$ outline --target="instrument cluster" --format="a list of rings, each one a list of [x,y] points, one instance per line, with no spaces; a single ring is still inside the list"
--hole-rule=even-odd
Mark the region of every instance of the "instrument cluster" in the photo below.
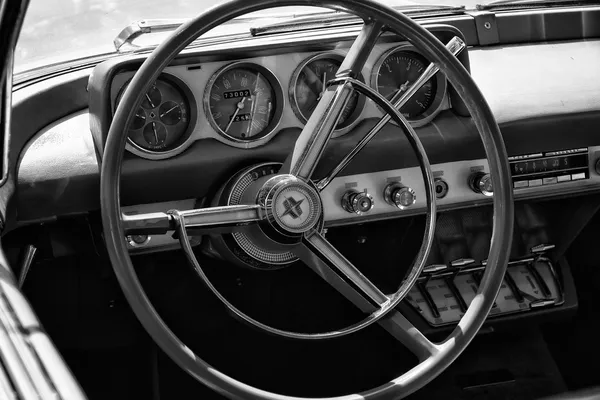
[[[299,53],[275,55],[230,62],[216,62],[171,66],[167,68],[147,93],[129,128],[128,150],[144,158],[161,159],[172,157],[182,152],[197,140],[212,138],[235,147],[253,148],[268,142],[277,131],[287,128],[303,128],[327,87],[327,82],[334,78],[344,59],[347,49],[314,53]],[[388,43],[376,46],[358,79],[369,84],[388,99],[409,88],[429,65],[428,60],[409,44]],[[429,123],[443,108],[449,108],[446,78],[440,72],[420,88],[412,98],[400,110],[415,127]],[[363,119],[381,117],[384,113],[374,104],[357,93],[347,102],[333,137],[344,135]],[[113,81],[111,97],[114,111],[134,71],[121,72]]]

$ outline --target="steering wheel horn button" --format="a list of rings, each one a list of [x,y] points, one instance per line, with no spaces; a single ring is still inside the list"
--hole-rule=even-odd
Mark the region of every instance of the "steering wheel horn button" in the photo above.
[[[271,223],[275,225],[276,230],[286,234],[301,234],[307,232],[318,224],[321,219],[322,213],[322,207],[321,200],[317,192],[310,185],[295,177],[287,175],[281,175],[273,178],[266,182],[262,190],[266,195],[263,201],[269,215]],[[259,200],[262,196],[259,193]]]

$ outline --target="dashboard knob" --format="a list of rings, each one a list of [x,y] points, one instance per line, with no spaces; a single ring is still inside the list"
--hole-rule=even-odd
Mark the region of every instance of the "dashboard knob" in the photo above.
[[[369,212],[373,208],[374,204],[374,199],[367,191],[361,192],[354,190],[350,190],[345,193],[342,198],[342,206],[346,211],[350,213],[354,213],[360,215]]]
[[[489,197],[493,195],[493,190],[491,176],[489,173],[479,171],[472,174],[469,179],[469,185],[474,192],[482,194]]]
[[[404,186],[397,182],[390,184],[385,188],[384,193],[384,198],[388,204],[393,205],[401,209],[405,209],[413,205],[416,201],[416,195],[413,189],[409,187]]]

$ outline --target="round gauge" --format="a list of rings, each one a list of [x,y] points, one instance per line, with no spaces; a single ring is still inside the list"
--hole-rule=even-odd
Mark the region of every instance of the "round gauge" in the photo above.
[[[406,91],[416,81],[429,65],[428,61],[411,47],[401,46],[385,53],[375,65],[372,78],[372,84],[386,99],[391,100],[398,91]],[[428,122],[441,104],[445,93],[446,81],[442,74],[438,74],[426,82],[408,101],[400,110],[410,122]]]
[[[323,53],[316,56],[311,57],[302,62],[293,74],[290,86],[290,100],[293,109],[297,117],[304,123],[309,119],[326,89],[326,83],[330,80],[334,78],[343,60],[342,56],[336,53]],[[350,99],[345,107],[336,127],[337,131],[351,127],[357,118],[364,105],[364,98],[355,92]]]
[[[270,134],[279,122],[283,107],[283,96],[281,87],[273,74],[262,66],[250,63],[233,63],[221,69],[210,79],[205,92],[205,110],[210,123],[220,134],[232,140],[246,142],[257,140]]]
[[[185,85],[176,78],[169,75],[163,74],[152,86],[145,95],[141,105],[137,110],[129,129],[128,138],[129,143],[135,148],[149,154],[160,154],[167,153],[179,148],[190,137],[193,126],[192,121],[195,114],[195,104],[191,104],[193,97]],[[126,84],[117,98],[117,106],[123,94]]]

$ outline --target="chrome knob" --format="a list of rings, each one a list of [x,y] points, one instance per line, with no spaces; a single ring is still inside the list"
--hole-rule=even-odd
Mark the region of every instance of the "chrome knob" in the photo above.
[[[469,185],[474,192],[482,194],[489,197],[493,195],[493,189],[491,175],[480,171],[472,174],[469,179]]]
[[[364,192],[359,192],[355,190],[350,190],[345,193],[342,198],[342,206],[346,211],[350,213],[354,213],[360,215],[364,213],[369,212],[373,208],[374,204],[374,200],[372,196],[365,190]]]
[[[405,209],[413,205],[416,201],[416,195],[413,189],[409,187],[401,185],[401,184],[397,182],[388,185],[384,190],[384,198],[388,204],[393,205],[401,209]]]

